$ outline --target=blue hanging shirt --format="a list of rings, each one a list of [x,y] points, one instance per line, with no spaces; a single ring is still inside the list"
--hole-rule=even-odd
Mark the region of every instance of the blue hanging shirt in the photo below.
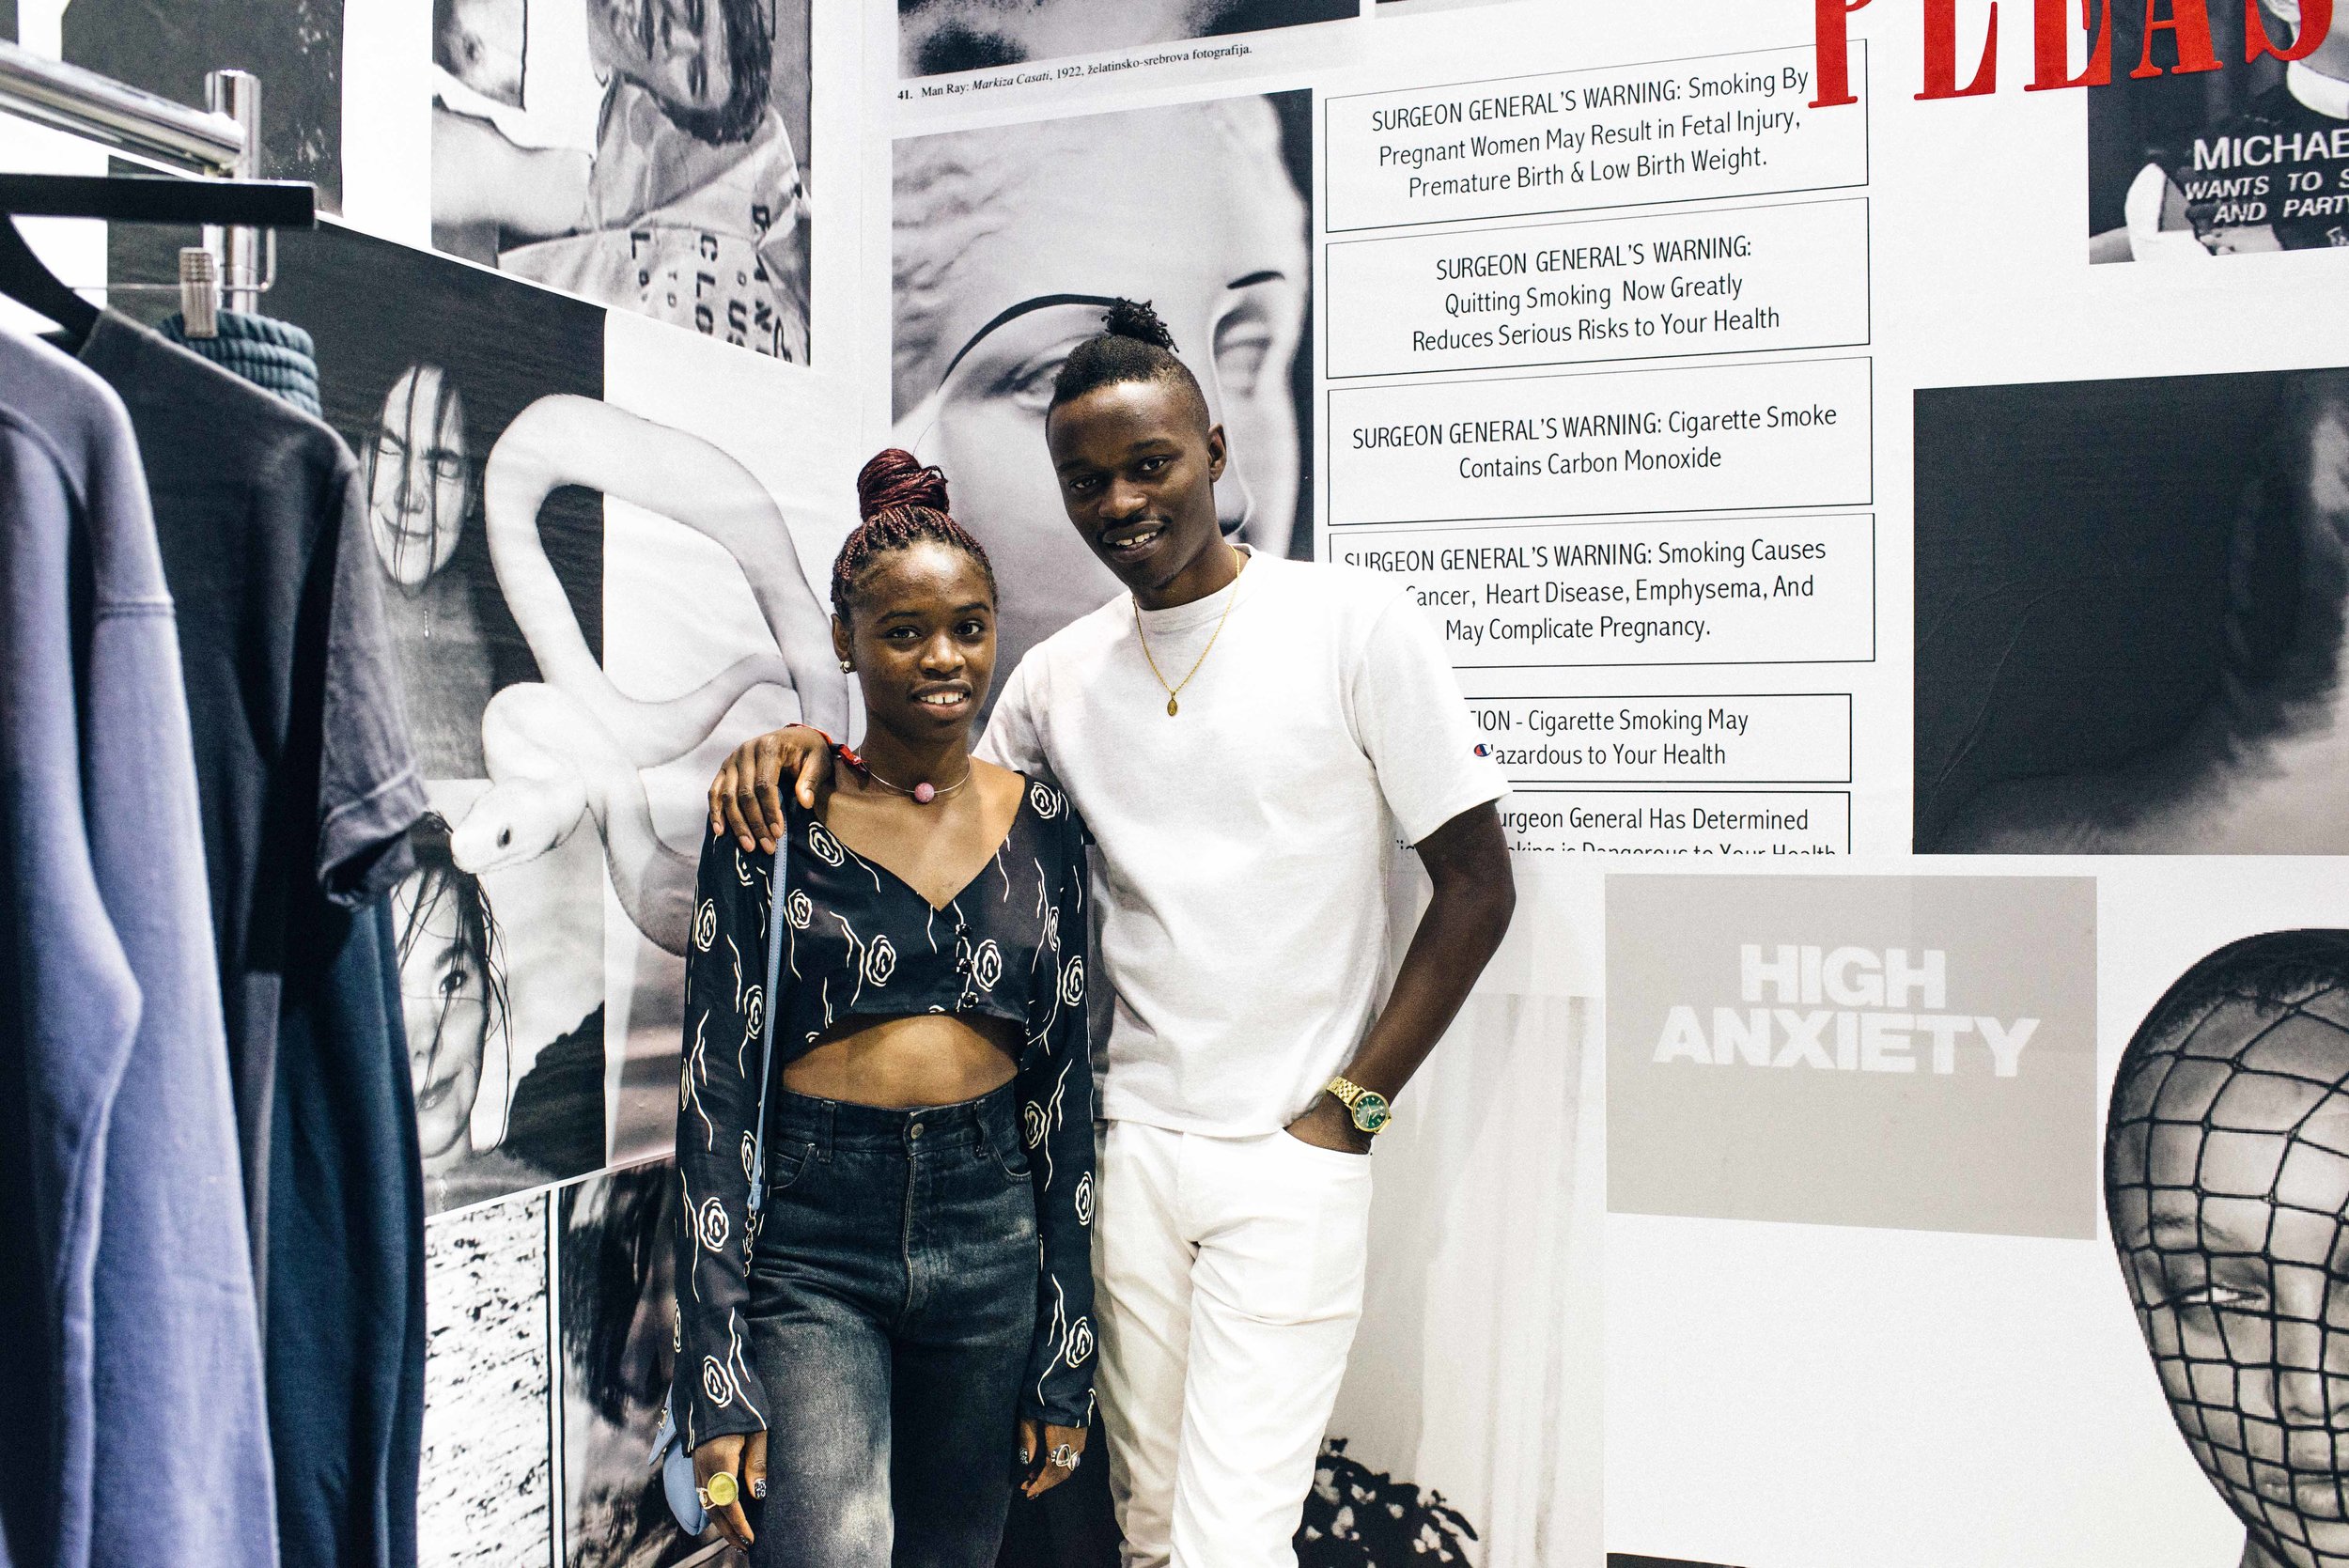
[[[275,1519],[258,1338],[189,722],[174,622],[136,443],[122,403],[98,378],[42,343],[0,330],[0,870],[14,959],[0,970],[0,1206],[17,1219],[0,1231],[0,1563],[65,1568],[276,1568]]]

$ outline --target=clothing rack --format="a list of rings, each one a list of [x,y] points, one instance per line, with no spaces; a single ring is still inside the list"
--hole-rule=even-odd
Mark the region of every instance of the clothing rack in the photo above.
[[[294,181],[222,181],[137,180],[101,176],[61,176],[0,174],[0,213],[25,217],[62,216],[133,222],[308,227],[315,223],[315,191],[308,183]]]
[[[96,72],[37,55],[17,45],[0,41],[0,110],[102,143],[131,156],[201,175],[225,176],[252,173],[247,127],[231,114],[199,110],[118,82]]]
[[[122,222],[201,224],[204,245],[181,253],[179,285],[185,313],[194,335],[207,335],[216,304],[251,311],[273,279],[275,228],[315,226],[315,188],[304,182],[257,180],[260,82],[248,72],[223,70],[207,75],[208,109],[199,110],[81,68],[37,55],[14,44],[0,41],[0,111],[101,143],[138,161],[210,178],[194,180],[0,174],[0,215],[93,217]]]

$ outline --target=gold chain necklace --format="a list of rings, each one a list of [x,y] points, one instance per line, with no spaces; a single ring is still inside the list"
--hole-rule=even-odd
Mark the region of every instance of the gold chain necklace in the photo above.
[[[1133,610],[1138,639],[1152,675],[1168,693],[1166,712],[1171,719],[1178,714],[1178,693],[1190,683],[1206,661],[1238,599],[1238,577],[1237,573],[1232,585],[1232,596],[1200,656],[1180,682],[1170,687],[1152,655],[1142,625],[1138,599],[1134,600]]]

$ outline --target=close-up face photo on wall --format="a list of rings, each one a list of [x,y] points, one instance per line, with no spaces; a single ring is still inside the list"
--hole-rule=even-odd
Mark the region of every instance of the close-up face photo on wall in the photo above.
[[[1083,0],[898,0],[899,70],[902,76],[926,76],[1199,38],[1217,37],[1350,18],[1359,14],[1356,0],[1118,0],[1113,4]]]
[[[412,1090],[415,1098],[421,1152],[428,1173],[446,1169],[474,1152],[473,1125],[487,1072],[503,1080],[507,1063],[507,1006],[495,917],[477,877],[457,866],[448,852],[446,823],[432,817],[411,835],[419,868],[394,892],[392,907]]]
[[[2177,980],[2131,1039],[2113,1089],[2106,1148],[2106,1195],[2114,1245],[2170,1408],[2197,1462],[2248,1531],[2242,1568],[2341,1568],[2349,1563],[2349,931],[2303,929],[2255,936],[2213,953]]]
[[[370,536],[387,578],[401,590],[414,590],[445,566],[455,551],[474,494],[474,467],[467,448],[462,396],[446,371],[436,365],[415,365],[402,371],[386,392],[375,441],[362,454],[366,480]]]
[[[604,1144],[602,1009],[590,1010],[569,1032],[547,1041],[541,1025],[525,1017],[520,1072],[509,976],[511,958],[490,883],[458,862],[445,819],[433,813],[410,831],[416,869],[391,892],[389,908],[428,1204],[437,1212],[583,1173],[602,1162]],[[539,889],[509,880],[507,902],[530,908]],[[525,963],[544,961],[544,950],[524,941]],[[525,999],[545,987],[525,969]]]
[[[1002,584],[999,667],[1008,672],[1030,646],[1116,595],[1120,586],[1067,521],[1043,435],[1054,376],[1074,346],[1100,330],[1108,303],[1118,296],[1151,302],[1228,437],[1231,464],[1216,493],[1226,535],[1278,555],[1311,554],[1310,406],[1302,387],[1311,292],[1305,126],[1307,94],[1237,99],[899,140],[894,147],[894,440],[949,475],[958,518],[990,552]]]

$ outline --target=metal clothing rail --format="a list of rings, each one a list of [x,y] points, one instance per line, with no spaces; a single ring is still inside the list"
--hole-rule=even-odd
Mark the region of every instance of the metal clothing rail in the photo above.
[[[216,180],[0,173],[0,214],[27,217],[73,217],[137,223],[308,228],[315,225],[315,186],[303,181]]]
[[[229,114],[198,110],[81,68],[36,55],[14,44],[0,41],[0,110],[101,143],[136,157],[202,174],[220,175],[247,171],[247,129]]]
[[[218,304],[250,312],[274,280],[276,226],[312,227],[316,189],[304,183],[254,181],[259,162],[260,87],[257,77],[241,70],[215,70],[207,76],[208,110],[199,110],[86,70],[36,55],[14,44],[0,41],[0,110],[94,141],[148,163],[211,178],[192,182],[33,176],[0,176],[0,212],[82,216],[131,222],[201,222],[204,244],[181,251],[179,289],[190,335],[212,335]],[[113,287],[136,290],[159,286],[117,283]]]

